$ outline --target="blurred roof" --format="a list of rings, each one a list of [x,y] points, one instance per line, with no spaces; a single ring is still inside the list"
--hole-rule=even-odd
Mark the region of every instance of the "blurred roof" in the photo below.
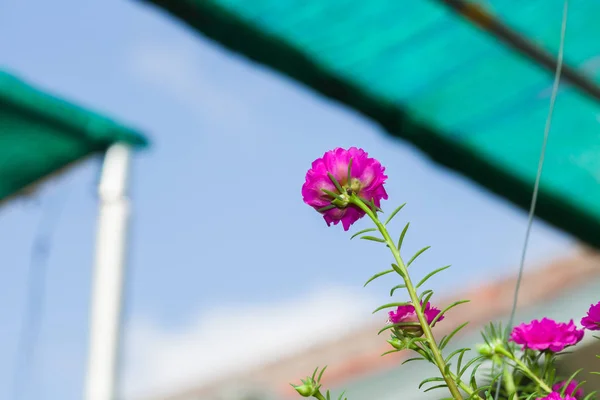
[[[363,328],[343,334],[335,341],[319,343],[307,351],[282,358],[276,362],[232,376],[227,376],[209,385],[182,391],[171,396],[160,396],[161,400],[188,400],[193,399],[218,400],[231,398],[220,396],[232,387],[248,394],[255,390],[263,390],[262,398],[292,399],[299,397],[288,384],[311,374],[315,367],[328,365],[323,381],[325,387],[334,389],[336,396],[346,389],[353,399],[396,399],[400,390],[406,400],[428,398],[416,386],[431,369],[431,376],[436,374],[427,363],[417,363],[401,366],[401,362],[410,356],[409,352],[396,353],[382,357],[381,354],[391,349],[386,340],[390,335],[377,333],[383,324],[379,323],[366,324]],[[520,292],[516,321],[525,321],[546,316],[564,321],[584,315],[592,301],[599,301],[600,285],[600,253],[583,248],[571,256],[548,263],[524,275]],[[490,322],[505,319],[511,310],[516,276],[502,281],[492,282],[462,293],[456,298],[450,298],[440,302],[442,307],[459,299],[469,299],[470,303],[464,304],[449,312],[444,321],[435,327],[434,332],[438,338],[449,333],[462,322],[469,321],[469,325],[458,334],[452,344],[446,349],[448,353],[456,348],[472,346],[482,341],[479,333],[482,327]],[[433,398],[439,398],[439,392],[432,391]],[[344,327],[340,326],[339,331],[344,333]]]
[[[550,94],[561,22],[562,1],[531,0],[523,4],[508,0],[478,1],[491,7],[489,12],[465,0],[368,1],[332,0],[144,0],[162,8],[213,40],[260,63],[265,64],[329,97],[347,105],[380,123],[389,133],[412,143],[437,162],[460,172],[485,187],[522,207],[529,207]],[[600,37],[600,28],[596,16],[600,14],[600,2],[572,2],[570,7],[565,54],[564,84],[558,98],[537,209],[539,216],[591,244],[600,245],[600,147],[599,104],[600,61],[595,38]]]
[[[99,115],[41,92],[19,79],[5,72],[0,72],[0,203],[6,200],[13,195],[23,193],[42,180],[58,173],[77,162],[93,154],[104,152],[114,142],[124,142],[136,147],[146,146],[147,142],[143,136],[136,132]]]

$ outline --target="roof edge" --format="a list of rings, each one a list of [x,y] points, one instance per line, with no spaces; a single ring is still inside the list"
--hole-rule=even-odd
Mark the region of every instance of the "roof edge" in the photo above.
[[[111,144],[118,142],[124,142],[135,148],[146,148],[149,144],[148,139],[140,133],[133,129],[127,127],[97,113],[83,108],[54,96],[43,92],[8,72],[0,70],[0,104],[20,113],[34,115],[38,118],[44,119],[47,123],[57,125],[69,132],[82,132],[86,134],[81,138],[86,139],[102,148],[106,148]]]
[[[333,72],[314,62],[309,56],[287,42],[264,32],[212,1],[176,0],[137,0],[162,8],[202,34],[227,48],[256,62],[267,66],[309,87],[322,95],[348,106],[378,123],[391,135],[408,141],[437,163],[460,173],[474,182],[525,210],[529,209],[534,182],[514,176],[500,168],[482,155],[473,154],[465,145],[452,140],[421,121],[409,116],[398,104],[377,97],[347,80],[341,79]],[[600,217],[590,214],[569,199],[561,196],[542,185],[537,205],[537,215],[552,225],[568,232],[582,241],[600,249],[600,236],[596,233],[600,225]]]

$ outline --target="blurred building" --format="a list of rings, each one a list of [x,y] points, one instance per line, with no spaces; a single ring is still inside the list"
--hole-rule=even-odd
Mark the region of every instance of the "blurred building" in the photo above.
[[[239,374],[225,377],[208,385],[188,388],[153,400],[284,400],[300,398],[288,384],[311,374],[315,367],[329,365],[323,380],[325,388],[331,388],[335,398],[345,390],[351,400],[379,400],[398,399],[401,392],[403,400],[422,399],[436,399],[440,397],[440,390],[424,393],[417,388],[419,382],[427,377],[436,375],[435,367],[418,361],[401,366],[402,361],[413,356],[408,352],[400,352],[380,357],[391,348],[387,342],[388,334],[376,335],[382,324],[373,324],[342,335],[335,341],[321,343],[302,353],[280,359],[276,362]],[[600,300],[600,253],[582,248],[571,256],[548,263],[525,274],[522,282],[516,321],[525,321],[546,316],[562,321],[573,319],[577,322],[587,311],[590,304]],[[435,328],[434,333],[440,337],[466,321],[471,322],[446,350],[447,355],[453,348],[472,347],[481,342],[480,329],[491,321],[506,321],[512,305],[516,276],[505,280],[492,282],[461,294],[456,298],[450,298],[442,303],[449,304],[458,299],[471,299],[470,303],[464,304],[449,312],[445,320]],[[568,374],[583,366],[588,371],[600,368],[600,362],[595,358],[595,354],[600,354],[600,343],[588,335],[574,352],[563,359],[559,373]],[[594,379],[585,387],[588,391],[600,389],[599,379]],[[476,353],[472,351],[466,354],[474,357]]]

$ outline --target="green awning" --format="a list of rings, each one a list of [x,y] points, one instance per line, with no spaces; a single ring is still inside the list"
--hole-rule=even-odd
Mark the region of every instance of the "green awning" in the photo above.
[[[136,147],[146,146],[146,140],[143,136],[106,118],[40,92],[10,74],[0,71],[0,202],[47,177],[94,153],[104,152],[114,142],[124,142]]]
[[[346,104],[378,122],[391,134],[411,142],[437,162],[460,172],[483,186],[522,207],[528,207],[536,171],[553,77],[549,69],[507,46],[454,12],[445,3],[461,3],[456,1],[416,0],[406,1],[372,0],[367,1],[329,0],[145,0],[166,10],[200,32],[229,48],[292,77],[323,94]],[[573,86],[563,85],[558,98],[547,154],[537,212],[542,218],[593,245],[600,246],[600,108],[596,100]],[[509,0],[490,1],[495,16],[551,53],[556,54],[559,38],[563,0],[531,0],[517,5]],[[600,35],[600,1],[579,1],[570,6],[565,58],[570,66],[578,69],[596,84],[600,81],[597,39]]]

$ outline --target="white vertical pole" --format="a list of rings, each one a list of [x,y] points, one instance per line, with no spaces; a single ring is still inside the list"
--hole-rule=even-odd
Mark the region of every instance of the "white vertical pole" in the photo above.
[[[112,146],[106,151],[99,188],[99,210],[95,261],[92,285],[90,327],[87,372],[85,387],[85,400],[115,400],[116,382],[122,309],[122,297],[126,255],[129,208],[127,192],[130,158],[130,150],[128,146],[119,143]]]

